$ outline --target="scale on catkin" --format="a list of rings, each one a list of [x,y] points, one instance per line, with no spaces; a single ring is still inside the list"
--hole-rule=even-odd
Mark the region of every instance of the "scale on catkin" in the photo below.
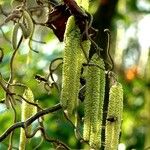
[[[109,100],[108,111],[106,124],[105,137],[105,150],[116,150],[118,149],[119,139],[120,132],[121,128],[122,115],[123,111],[123,92],[122,85],[120,83],[116,82],[115,84],[111,86],[109,96]]]
[[[62,81],[61,101],[61,103],[64,110],[64,111],[69,119],[75,124],[76,124],[76,111],[78,103],[78,94],[80,86],[80,75],[82,64],[83,63],[85,63],[85,58],[82,51],[81,46],[81,44],[87,55],[90,48],[90,43],[88,40],[81,43],[81,35],[80,30],[76,24],[75,23],[75,19],[72,15],[68,20],[67,23],[64,38],[65,47],[64,50],[63,66]]]
[[[21,121],[25,122],[23,121],[25,121],[37,112],[37,108],[34,106],[30,104],[29,104],[23,100],[21,106],[21,112],[22,110],[21,115]],[[19,146],[19,150],[25,150],[27,140],[24,129],[22,128],[21,127],[20,139]],[[23,97],[28,101],[33,103],[34,101],[34,96],[30,88],[27,88],[24,92]],[[31,124],[28,128],[27,126],[27,131],[29,135],[31,132],[32,125],[31,127]]]
[[[90,147],[94,149],[99,149],[101,145],[101,131],[102,117],[103,105],[105,89],[105,69],[103,60],[101,58],[100,59],[96,53],[92,58],[89,64],[95,64],[95,67],[94,65],[90,66],[87,66],[86,81],[86,90],[84,104],[84,120],[83,137],[85,141],[89,141]]]

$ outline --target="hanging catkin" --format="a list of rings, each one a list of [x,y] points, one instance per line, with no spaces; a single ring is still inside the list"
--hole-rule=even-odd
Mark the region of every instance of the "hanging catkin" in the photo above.
[[[21,121],[25,121],[29,118],[36,113],[36,107],[30,104],[29,104],[23,100],[22,102],[21,109],[22,113],[21,111]],[[21,130],[20,137],[19,150],[25,150],[27,140],[24,129],[22,127]],[[27,88],[29,89],[26,89],[23,95],[24,98],[30,102],[34,102],[34,96],[31,90],[32,89]],[[27,128],[27,131],[30,135],[31,131],[31,126],[30,126]]]
[[[25,24],[24,25],[26,26],[26,30],[22,27],[21,26],[23,33],[24,37],[27,38],[32,35],[32,33],[34,29],[34,24],[31,16],[27,10],[23,10],[23,17]]]
[[[16,23],[14,26],[12,34],[12,46],[14,50],[16,50],[18,45],[17,37],[18,35],[19,25],[20,27],[19,23]]]
[[[83,136],[84,140],[89,141],[91,148],[98,149],[100,148],[101,144],[101,133],[102,115],[102,111],[104,98],[105,88],[105,69],[103,60],[98,57],[96,53],[92,58],[90,62],[91,64],[95,64],[95,66],[88,66],[86,78],[86,90],[84,104],[84,123]]]
[[[81,43],[81,37],[80,29],[78,27],[75,23],[75,19],[72,15],[68,20],[67,23],[64,38],[65,47],[64,50],[63,69],[62,80],[61,103],[64,109],[64,111],[71,121],[75,124],[76,120],[75,118],[75,114],[78,102],[78,95],[80,84],[80,75],[82,64],[83,63],[85,63],[85,58],[82,51],[81,46],[81,44],[85,52],[88,54],[88,52],[90,48],[90,43],[88,40]]]
[[[122,85],[119,83],[117,82],[110,88],[109,99],[108,111],[106,125],[106,129],[105,134],[106,132],[105,139],[105,150],[116,150],[118,149],[119,139],[121,124],[123,109],[123,92]]]

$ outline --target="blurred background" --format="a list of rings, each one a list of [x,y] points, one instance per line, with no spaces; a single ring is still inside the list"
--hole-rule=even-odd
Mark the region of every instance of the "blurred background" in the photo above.
[[[120,138],[119,150],[142,150],[150,149],[150,0],[90,0],[90,13],[94,15],[93,26],[99,30],[97,38],[95,40],[101,48],[105,49],[107,41],[106,36],[103,31],[107,28],[109,28],[111,33],[111,47],[110,52],[114,62],[114,70],[123,86],[124,92],[124,112],[123,117],[121,139]],[[29,40],[24,40],[21,44],[15,60],[15,80],[24,84],[31,88],[35,97],[35,100],[38,100],[39,104],[44,107],[52,106],[59,102],[59,94],[56,89],[52,89],[48,93],[44,88],[44,84],[38,82],[33,78],[37,73],[45,77],[48,75],[50,62],[54,59],[63,56],[63,51],[64,45],[55,36],[50,28],[40,26],[36,24],[33,39],[46,42],[46,45],[38,42],[32,41],[31,45],[33,49],[40,53],[36,53],[31,51],[28,44]],[[64,119],[61,113],[58,112],[53,115],[45,115],[45,125],[48,135],[59,139],[63,141],[73,148],[81,149],[82,145],[77,141],[73,133],[73,129],[69,123]],[[10,73],[9,65],[13,50],[10,42],[13,28],[13,22],[10,22],[0,27],[0,47],[4,49],[4,57],[0,65],[0,72],[6,81],[8,80]],[[13,122],[12,111],[11,109],[7,110],[5,104],[0,102],[0,136]],[[3,23],[6,17],[2,12],[9,13],[20,3],[20,1],[0,0],[0,25]],[[36,21],[44,23],[47,19],[47,8],[41,8],[32,15]],[[28,145],[28,149],[34,149],[38,145],[41,140],[40,134],[36,134],[34,138],[30,140],[30,144]],[[55,80],[59,84],[61,84],[61,65],[55,73]],[[14,146],[17,147],[19,138],[19,129],[16,129],[14,137]],[[0,143],[0,149],[6,150],[8,146],[8,139],[7,139]],[[44,141],[39,149],[48,149],[50,144]],[[4,91],[0,86],[0,101],[4,100]],[[28,6],[37,6],[36,1],[28,1]],[[17,111],[18,117],[18,122],[20,119],[20,110],[18,105]],[[17,89],[20,94],[23,90]],[[107,56],[104,53],[104,58]]]

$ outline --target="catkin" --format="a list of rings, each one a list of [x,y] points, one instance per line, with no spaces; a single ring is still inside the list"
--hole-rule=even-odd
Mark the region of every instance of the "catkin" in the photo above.
[[[29,13],[25,10],[23,10],[23,18],[25,22],[26,23],[19,23],[19,22],[15,24],[12,35],[12,43],[13,49],[17,49],[18,48],[17,37],[19,28],[21,28],[22,32],[23,35],[25,39],[31,36],[32,36],[34,28],[34,24],[32,19]]]
[[[23,17],[25,21],[26,29],[26,35],[28,35],[24,38],[27,38],[32,35],[33,29],[34,31],[34,26],[33,21],[28,11],[24,10],[23,11]]]
[[[25,39],[27,39],[30,35],[30,33],[29,33],[27,28],[26,27],[23,23],[19,23],[19,25],[22,31],[22,33]]]
[[[17,36],[19,28],[19,23],[16,23],[13,30],[12,35],[12,45],[14,50],[16,50],[18,45],[17,40]]]
[[[120,132],[121,128],[121,124],[123,109],[123,92],[122,85],[119,83],[117,82],[110,88],[109,99],[108,111],[106,125],[105,146],[105,150],[116,150],[118,149],[119,139]],[[107,120],[110,118],[112,118],[113,116],[113,121]]]
[[[88,40],[81,43],[81,39],[81,35],[80,30],[76,24],[75,23],[75,19],[72,15],[68,20],[64,37],[65,46],[64,51],[63,67],[62,80],[62,86],[61,97],[61,101],[60,101],[67,115],[72,122],[75,123],[76,119],[74,114],[75,114],[78,102],[78,95],[80,84],[80,75],[82,64],[83,63],[85,62],[85,58],[82,51],[81,46],[82,43],[82,45],[83,49],[88,53],[88,52],[90,48],[90,43]]]
[[[92,58],[90,62],[91,64],[95,64],[95,66],[88,66],[86,78],[86,90],[84,104],[84,121],[83,136],[84,140],[89,141],[91,148],[98,149],[100,148],[101,144],[101,138],[100,133],[101,135],[102,114],[102,111],[104,98],[105,88],[105,69],[103,60],[98,57],[96,53]]]
[[[25,121],[30,117],[36,113],[36,107],[30,104],[29,104],[23,100],[21,108],[22,113],[21,111],[21,121]],[[24,129],[21,128],[20,138],[19,149],[20,150],[25,150],[25,147],[27,140],[26,138]],[[32,89],[27,88],[29,89],[26,89],[23,95],[24,98],[30,102],[34,102],[34,96],[31,90]],[[31,127],[30,125],[27,129],[28,134],[32,133],[31,132]]]

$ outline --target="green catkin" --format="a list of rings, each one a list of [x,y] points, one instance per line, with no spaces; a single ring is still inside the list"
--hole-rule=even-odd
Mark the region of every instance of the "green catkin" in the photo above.
[[[23,100],[22,102],[21,109],[22,107],[21,111],[22,109],[21,116],[21,121],[25,121],[29,118],[36,113],[36,107],[30,104],[29,104]],[[27,143],[25,142],[27,142],[27,138],[26,138],[24,129],[21,128],[20,137],[19,150],[25,150],[25,147]],[[27,88],[29,89],[26,89],[23,95],[24,98],[30,102],[34,102],[34,96],[31,90],[32,89]],[[27,129],[28,134],[32,133],[31,132],[31,127],[30,125]]]
[[[33,21],[28,11],[24,10],[23,12],[23,16],[25,21],[26,27],[26,35],[28,35],[24,38],[27,38],[32,35],[33,29],[34,31],[34,26]]]
[[[81,35],[80,30],[75,23],[75,19],[72,15],[68,20],[67,22],[66,29],[64,37],[64,41],[65,45],[64,52],[63,67],[62,82],[61,101],[60,101],[64,109],[64,111],[71,121],[75,124],[76,120],[75,115],[74,116],[78,103],[78,95],[80,84],[80,75],[82,64],[83,63],[85,63],[85,59],[81,49]],[[84,41],[83,43],[82,41],[82,45],[84,49],[87,53],[88,55],[88,51],[90,48],[90,42],[88,41]]]
[[[101,138],[100,133],[101,135],[102,114],[102,111],[104,98],[105,86],[105,69],[103,60],[101,59],[95,54],[90,62],[91,63],[100,66],[100,68],[96,66],[88,66],[86,80],[86,91],[84,103],[84,121],[83,136],[84,140],[89,141],[91,148],[95,149],[99,149],[101,145]]]
[[[107,116],[105,138],[105,150],[116,150],[118,149],[119,139],[120,132],[121,128],[121,124],[123,109],[123,92],[122,85],[120,83],[116,82],[110,89],[109,98],[108,112]],[[107,119],[111,117],[114,117],[115,121],[113,122],[112,122]]]
[[[67,109],[69,104],[74,105],[74,100],[76,96],[75,97],[73,96],[77,94],[74,91],[74,87],[76,75],[76,69],[78,48],[78,44],[80,40],[79,41],[80,36],[80,32],[78,28],[76,27],[74,17],[70,17],[68,20],[66,27],[65,36],[64,34],[65,45],[64,52],[63,67],[62,84],[61,99],[61,103],[64,109]]]
[[[16,23],[13,30],[12,35],[12,46],[14,50],[16,50],[18,45],[17,41],[17,37],[19,28],[19,23]]]
[[[26,27],[23,23],[19,23],[20,27],[22,31],[22,33],[25,39],[27,39],[30,35],[30,33],[29,33],[27,28]]]
[[[101,136],[102,124],[103,108],[104,99],[105,91],[105,65],[103,60],[101,59],[100,58],[99,66],[101,67],[100,72],[99,81],[100,79],[100,89],[99,93],[100,93],[99,99],[98,103],[99,101],[99,106],[97,118],[97,131],[95,132],[92,130],[91,131],[90,140],[90,144],[92,148],[99,149],[101,146]],[[91,132],[93,131],[93,133]]]

